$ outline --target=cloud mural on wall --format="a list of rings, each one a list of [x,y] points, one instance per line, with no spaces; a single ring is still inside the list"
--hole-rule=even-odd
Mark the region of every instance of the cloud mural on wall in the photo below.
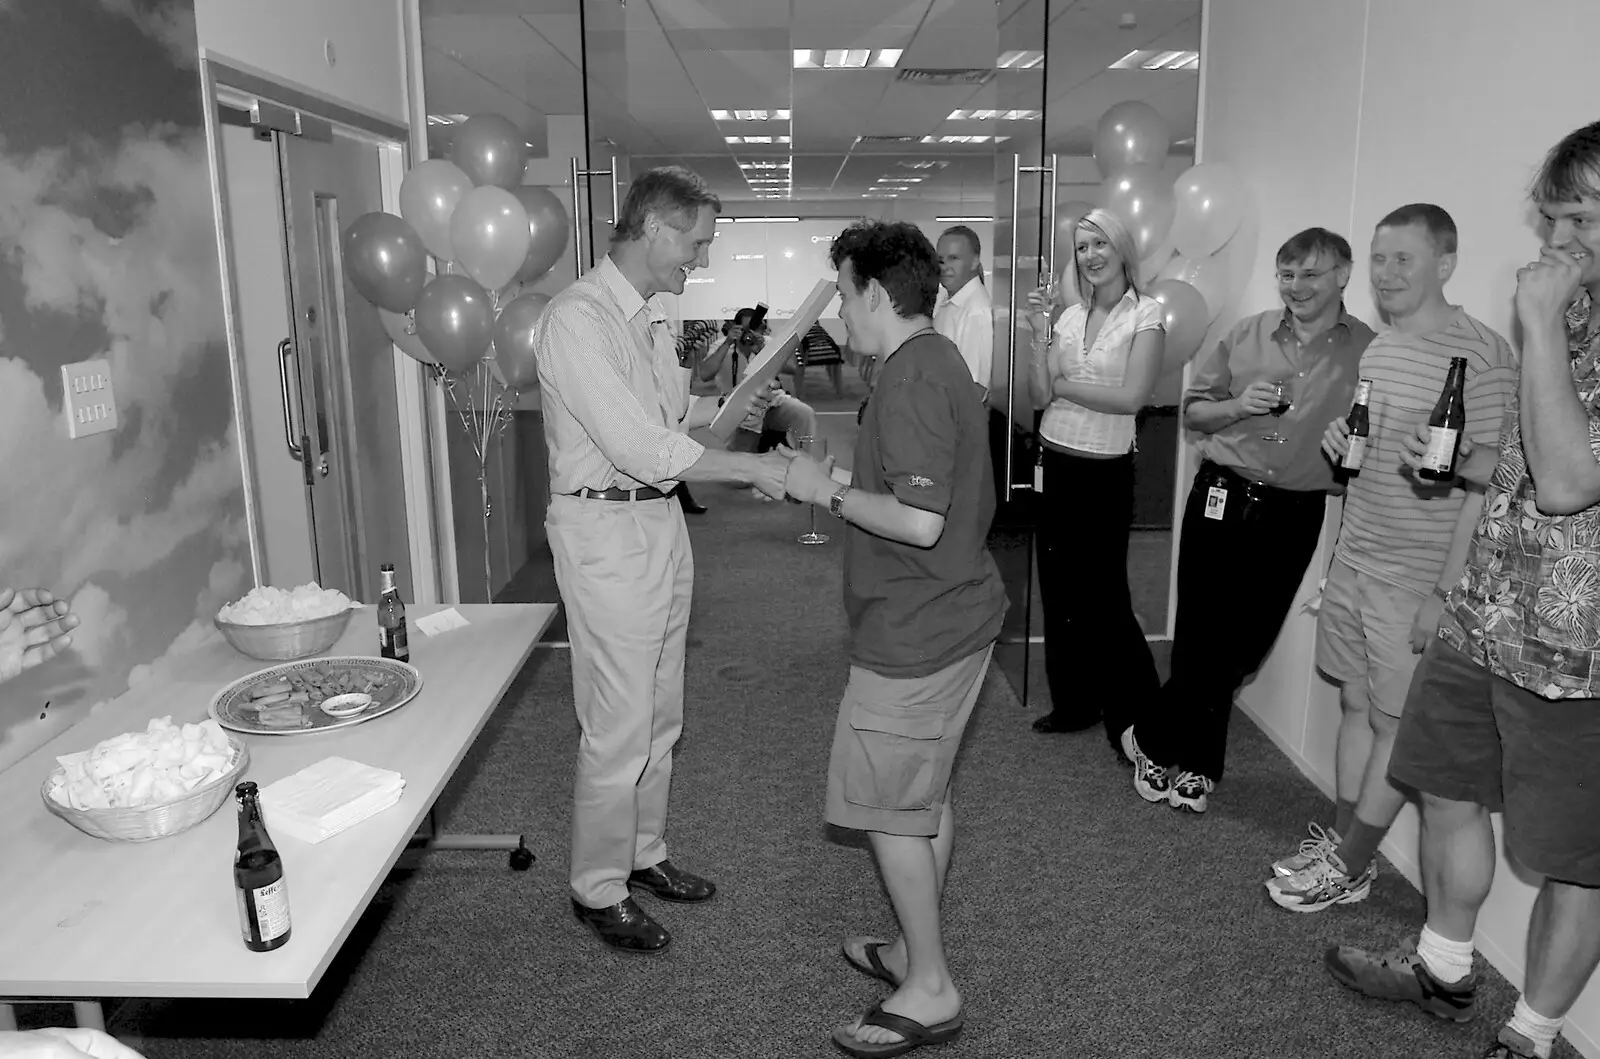
[[[43,586],[71,599],[82,620],[72,652],[0,688],[0,769],[94,707],[114,699],[191,647],[216,636],[210,617],[250,583],[238,435],[234,423],[207,152],[201,120],[192,2],[112,0],[57,6],[0,2],[0,92],[31,104],[0,112],[0,450],[9,457],[0,466],[0,584]],[[120,423],[113,432],[70,440],[62,407],[61,365],[92,358],[109,361]]]

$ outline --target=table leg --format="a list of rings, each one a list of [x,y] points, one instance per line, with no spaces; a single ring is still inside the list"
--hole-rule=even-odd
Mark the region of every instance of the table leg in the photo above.
[[[15,1031],[16,1023],[14,1005],[8,1001],[0,1001],[0,1031]]]
[[[104,1031],[106,1026],[102,1004],[96,1000],[78,1000],[72,1004],[77,1025],[81,1028],[89,1028]]]
[[[535,856],[526,846],[524,836],[508,834],[504,835],[446,835],[439,833],[434,812],[430,808],[425,829],[413,839],[411,845],[413,849],[464,851],[509,850],[509,866],[515,871],[526,871],[535,861]]]

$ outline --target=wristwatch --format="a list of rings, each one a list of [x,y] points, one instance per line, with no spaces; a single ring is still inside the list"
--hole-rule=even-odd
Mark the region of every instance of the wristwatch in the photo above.
[[[829,505],[830,514],[843,520],[844,516],[842,505],[845,497],[851,489],[851,485],[845,484],[831,495]]]
[[[1448,601],[1450,589],[1436,584],[1433,589],[1433,595],[1442,601]]]

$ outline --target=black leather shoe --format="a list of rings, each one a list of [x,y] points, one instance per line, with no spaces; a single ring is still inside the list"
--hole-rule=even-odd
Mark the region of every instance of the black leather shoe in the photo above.
[[[655,954],[665,951],[672,942],[670,933],[641,908],[630,896],[617,904],[601,908],[592,908],[582,905],[574,898],[572,905],[577,919],[592,930],[603,944],[616,951],[631,954]]]
[[[681,506],[687,514],[705,514],[708,509],[705,505],[696,501],[686,486],[680,483],[677,494]]]
[[[653,866],[631,872],[627,881],[629,886],[643,889],[666,901],[689,903],[708,900],[716,894],[716,887],[711,881],[677,868],[668,860],[664,860]]]
[[[1052,734],[1084,731],[1100,723],[1100,717],[1076,717],[1051,713],[1033,721],[1032,730],[1042,734]]]

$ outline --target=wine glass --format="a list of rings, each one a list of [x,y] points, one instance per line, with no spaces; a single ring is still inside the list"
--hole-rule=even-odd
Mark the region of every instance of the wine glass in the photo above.
[[[1293,386],[1289,379],[1274,380],[1269,384],[1272,388],[1275,399],[1275,404],[1270,410],[1270,414],[1275,417],[1272,434],[1262,435],[1262,440],[1273,443],[1281,444],[1289,440],[1279,433],[1276,417],[1280,417],[1292,407],[1293,401]]]
[[[827,454],[827,439],[810,435],[804,435],[796,438],[801,452],[820,462],[825,462]],[[818,532],[816,528],[816,504],[808,504],[810,523],[809,531],[798,536],[797,541],[804,545],[818,545],[826,543],[830,536]]]

